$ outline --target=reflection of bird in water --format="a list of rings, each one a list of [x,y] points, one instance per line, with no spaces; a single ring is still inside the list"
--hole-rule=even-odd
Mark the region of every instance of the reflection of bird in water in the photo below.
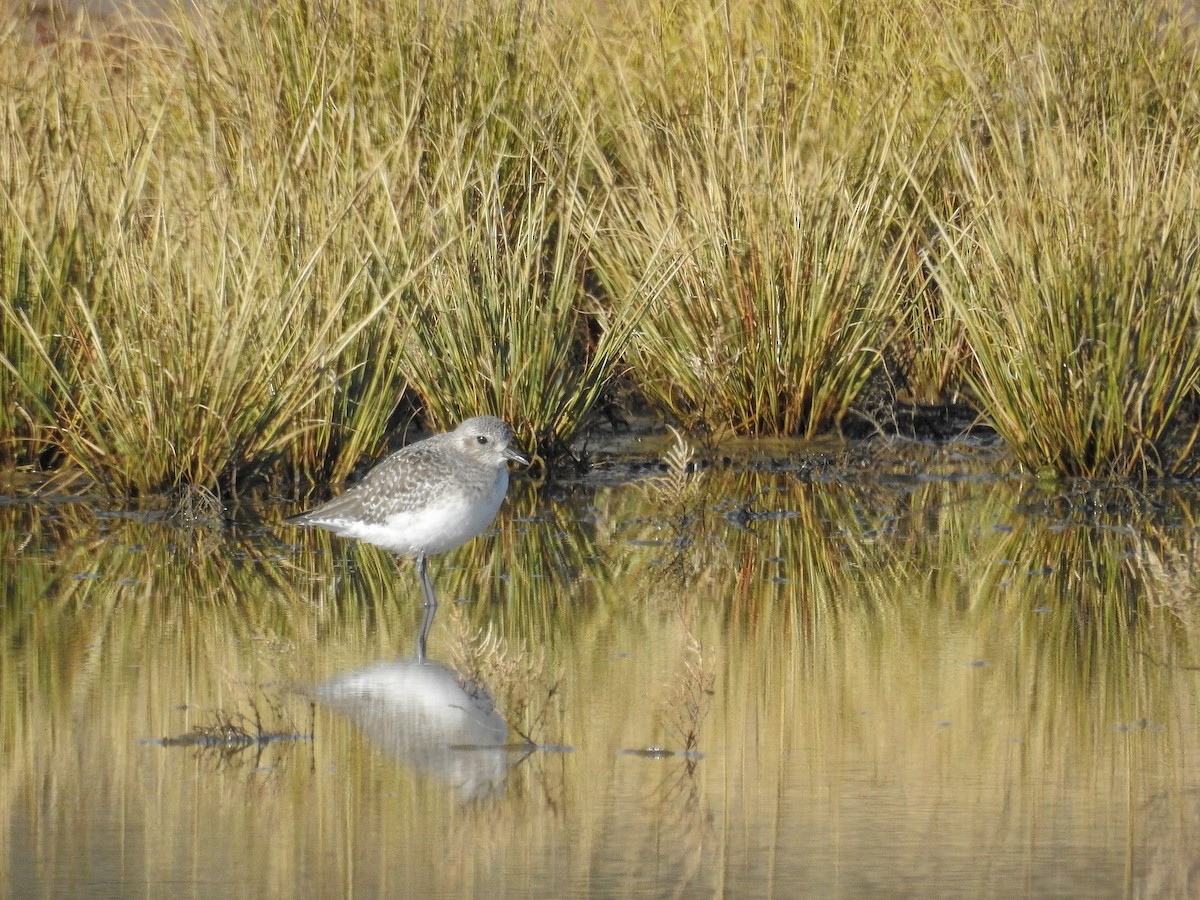
[[[463,687],[454,671],[439,663],[404,660],[377,664],[337,676],[316,687],[313,693],[320,703],[345,715],[359,730],[387,754],[421,772],[456,786],[462,800],[474,799],[498,792],[504,784],[509,766],[525,754],[514,754],[506,748],[507,724],[494,709],[491,697],[482,686]]]
[[[341,713],[384,752],[422,772],[456,785],[463,799],[472,799],[498,792],[503,786],[509,766],[528,755],[533,746],[514,752],[507,744],[508,723],[495,711],[493,700],[483,685],[466,681],[449,667],[424,659],[427,639],[437,608],[426,606],[421,625],[415,659],[384,662],[333,677],[312,691],[319,703]]]
[[[426,555],[448,551],[469,541],[490,526],[507,491],[509,479],[507,464],[509,460],[529,465],[529,457],[514,444],[511,426],[496,417],[482,416],[465,420],[453,431],[432,436],[396,451],[370,470],[360,483],[323,505],[287,520],[296,525],[321,527],[346,537],[359,539],[399,554],[415,556],[426,607],[438,605],[426,567]]]

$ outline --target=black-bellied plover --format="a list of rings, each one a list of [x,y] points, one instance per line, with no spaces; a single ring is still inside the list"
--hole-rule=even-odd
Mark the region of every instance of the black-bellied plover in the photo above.
[[[509,481],[507,461],[529,464],[529,457],[513,443],[513,431],[507,423],[490,415],[467,419],[451,432],[437,434],[396,451],[370,470],[360,483],[325,504],[287,520],[292,524],[325,528],[341,536],[362,540],[401,555],[415,556],[426,607],[437,606],[426,563],[427,555],[448,551],[469,541],[490,526],[506,493]]]

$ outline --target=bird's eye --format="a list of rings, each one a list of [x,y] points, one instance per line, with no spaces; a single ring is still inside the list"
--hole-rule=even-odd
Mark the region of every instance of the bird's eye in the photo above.
[[[484,435],[478,435],[476,438],[478,444],[482,445],[486,445],[488,442],[488,438]]]

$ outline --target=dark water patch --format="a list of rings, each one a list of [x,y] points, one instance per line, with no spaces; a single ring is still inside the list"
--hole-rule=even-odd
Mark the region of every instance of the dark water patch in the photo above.
[[[682,758],[692,760],[700,760],[704,758],[704,754],[694,751],[684,751],[653,747],[645,748],[622,748],[619,752],[620,754],[645,759],[665,759]]]
[[[277,732],[250,733],[236,726],[229,728],[198,728],[191,732],[173,737],[153,738],[140,739],[139,743],[166,747],[186,747],[232,749],[242,749],[254,746],[261,746],[280,741],[313,741],[313,734]]]

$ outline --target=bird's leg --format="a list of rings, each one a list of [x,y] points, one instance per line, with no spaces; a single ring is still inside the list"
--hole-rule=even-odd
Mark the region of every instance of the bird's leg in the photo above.
[[[426,659],[426,654],[427,638],[437,612],[437,607],[433,606],[425,605],[421,624],[416,643],[416,659],[419,664],[424,664]]]
[[[434,594],[433,587],[428,574],[426,556],[423,552],[418,554],[417,559],[417,569],[421,584],[424,597],[424,605],[428,608],[437,608],[438,602]]]

